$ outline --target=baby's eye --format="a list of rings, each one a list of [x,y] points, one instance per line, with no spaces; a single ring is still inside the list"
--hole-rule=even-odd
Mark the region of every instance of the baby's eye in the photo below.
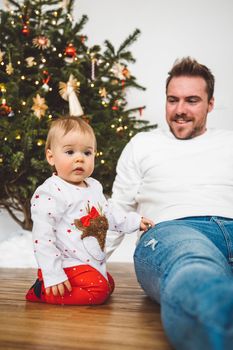
[[[86,151],[83,153],[87,156],[93,155],[91,154],[93,153],[89,150],[87,151]]]
[[[73,155],[74,153],[74,151],[72,150],[67,150],[65,153],[69,155]]]

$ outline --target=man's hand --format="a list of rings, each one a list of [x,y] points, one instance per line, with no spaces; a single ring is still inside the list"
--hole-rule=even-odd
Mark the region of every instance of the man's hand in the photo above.
[[[53,286],[49,287],[48,286],[45,290],[47,295],[50,294],[51,290],[53,295],[56,296],[61,295],[59,296],[64,296],[65,292],[65,287],[70,293],[72,290],[72,288],[70,283],[69,280],[67,280],[63,282]]]
[[[141,220],[140,226],[140,230],[146,231],[155,225],[153,221],[144,217],[142,217]]]

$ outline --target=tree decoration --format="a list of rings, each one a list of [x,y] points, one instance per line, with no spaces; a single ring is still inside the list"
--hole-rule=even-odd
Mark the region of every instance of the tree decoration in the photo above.
[[[3,58],[5,54],[5,52],[1,51],[1,48],[0,50],[0,64],[3,60]]]
[[[45,98],[41,97],[38,93],[33,99],[34,104],[33,105],[31,108],[34,112],[35,116],[40,119],[44,116],[46,111],[48,108],[48,107],[45,102]]]
[[[13,66],[11,62],[9,62],[6,66],[6,72],[8,75],[12,75],[14,71],[14,70]]]
[[[74,78],[72,74],[71,74],[67,83],[61,82],[59,84],[59,92],[62,98],[67,101],[69,102],[69,111],[70,115],[75,116],[81,116],[84,114],[81,106],[76,93],[79,91],[79,85],[78,80]]]
[[[66,47],[65,51],[65,55],[69,58],[72,58],[76,56],[76,50],[72,43],[71,43]]]
[[[95,65],[97,61],[97,59],[96,58],[92,58],[91,63],[91,79],[94,80],[95,80]]]
[[[26,24],[24,24],[22,29],[22,33],[24,36],[28,36],[30,32],[29,29],[28,25]]]
[[[44,50],[48,48],[49,46],[50,48],[50,39],[47,37],[43,35],[39,35],[41,36],[35,37],[32,41],[34,46],[40,49]]]
[[[43,73],[43,77],[42,81],[43,83],[42,88],[46,91],[50,90],[49,89],[49,85],[48,84],[51,78],[51,76],[47,70],[44,70]]]
[[[27,67],[34,67],[32,66],[36,65],[35,58],[36,57],[30,56],[26,58],[25,57],[26,64],[27,62]]]
[[[125,66],[120,63],[114,63],[114,64],[111,70],[112,70],[113,73],[115,77],[121,80],[124,80],[125,78],[125,76],[123,72],[124,72]]]

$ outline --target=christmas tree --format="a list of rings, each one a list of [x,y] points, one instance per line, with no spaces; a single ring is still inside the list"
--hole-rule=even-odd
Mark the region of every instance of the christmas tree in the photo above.
[[[126,93],[128,88],[145,89],[136,82],[136,78],[130,73],[129,65],[135,61],[128,48],[138,37],[140,30],[135,30],[122,44],[117,51],[107,39],[103,49],[97,45],[87,47],[87,37],[81,32],[88,18],[85,14],[76,24],[72,17],[74,0],[27,0],[21,3],[13,0],[7,0],[7,10],[1,10],[0,35],[0,190],[0,206],[4,207],[16,222],[25,229],[31,229],[30,202],[31,197],[37,186],[43,182],[51,173],[44,156],[44,146],[49,125],[52,119],[65,115],[70,114],[84,118],[93,128],[96,134],[98,147],[94,177],[102,182],[106,194],[110,194],[112,185],[114,179],[117,160],[124,146],[135,133],[154,127],[140,117],[144,106],[127,109],[127,98]]]

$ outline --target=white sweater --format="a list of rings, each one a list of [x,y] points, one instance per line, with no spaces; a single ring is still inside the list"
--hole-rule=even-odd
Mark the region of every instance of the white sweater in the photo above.
[[[219,216],[233,218],[233,131],[219,130],[209,130],[197,137],[187,140],[178,140],[170,132],[157,129],[153,131],[138,133],[126,146],[118,162],[117,173],[113,188],[113,193],[111,201],[122,209],[129,211],[134,210],[151,219],[156,223],[179,218],[193,216]],[[108,242],[108,251],[114,250],[123,238],[112,235]]]
[[[110,229],[121,232],[128,233],[135,231],[140,227],[141,216],[134,212],[126,214],[119,210],[115,211],[112,205],[108,204],[103,194],[102,187],[98,181],[92,178],[86,179],[87,187],[79,187],[66,182],[57,176],[53,175],[37,188],[32,198],[31,204],[31,209],[33,224],[33,236],[34,250],[38,265],[42,271],[45,287],[64,282],[67,278],[63,268],[79,265],[88,264],[99,270],[107,279],[105,257],[106,253],[101,250],[96,237],[87,237],[81,239],[82,232],[75,227],[74,220],[87,215],[86,209],[88,205],[97,209],[101,207],[103,212],[107,217]]]

